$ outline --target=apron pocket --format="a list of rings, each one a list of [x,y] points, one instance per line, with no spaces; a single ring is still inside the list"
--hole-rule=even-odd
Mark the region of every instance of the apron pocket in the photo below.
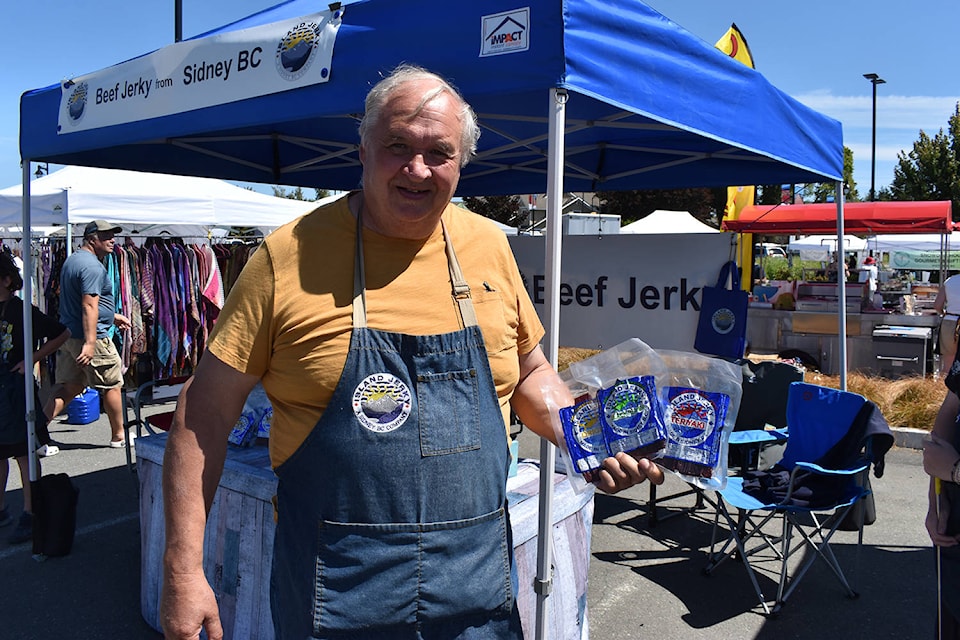
[[[507,542],[505,513],[502,508],[479,517],[442,523],[376,525],[322,522],[320,526],[314,625],[314,633],[401,626],[471,615],[509,610],[514,604],[510,574],[510,553]]]
[[[479,392],[477,370],[472,369],[459,371],[417,375],[417,397],[419,412],[421,452],[425,456],[440,455],[480,449]]]
[[[423,558],[421,570],[420,605],[421,615],[424,620],[433,621],[446,618],[507,611],[513,607],[513,592],[510,571],[510,550],[507,543],[505,510],[501,508],[483,516],[454,523],[442,523],[446,527],[424,531],[422,544]]]
[[[316,593],[314,604],[314,629],[317,634],[326,631],[346,631],[382,626],[408,625],[416,621],[419,548],[419,533],[414,525],[373,525],[325,522],[320,523]]]

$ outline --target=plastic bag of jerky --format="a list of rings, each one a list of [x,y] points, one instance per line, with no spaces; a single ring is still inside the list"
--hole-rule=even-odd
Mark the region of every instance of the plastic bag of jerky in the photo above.
[[[544,387],[542,393],[550,415],[558,446],[561,460],[575,492],[582,493],[595,480],[604,460],[609,455],[602,435],[595,394],[585,385],[575,380],[568,369],[559,374],[569,393],[558,394],[554,388]]]
[[[657,463],[678,474],[687,482],[704,489],[717,490],[725,487],[729,436],[734,426],[741,399],[742,368],[725,360],[688,352],[658,350],[658,354],[666,364],[668,372],[659,389],[660,400],[667,431],[667,442]]]
[[[593,356],[569,366],[574,378],[596,392],[603,437],[610,455],[623,451],[648,456],[654,455],[666,445],[666,430],[661,409],[657,400],[657,379],[667,372],[666,366],[654,350],[635,337]]]

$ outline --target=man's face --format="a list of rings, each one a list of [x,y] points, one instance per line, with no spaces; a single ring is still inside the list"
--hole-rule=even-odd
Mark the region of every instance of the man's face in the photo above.
[[[360,150],[360,159],[363,165],[364,220],[366,225],[384,235],[401,238],[418,239],[427,237],[435,230],[443,211],[455,192],[460,174],[462,127],[457,115],[458,101],[446,93],[441,93],[425,104],[418,114],[412,116],[423,95],[436,87],[436,82],[425,80],[406,83],[397,90],[384,106],[380,117]]]
[[[97,256],[102,257],[111,254],[115,245],[114,232],[97,232],[92,238],[92,242],[91,243]]]

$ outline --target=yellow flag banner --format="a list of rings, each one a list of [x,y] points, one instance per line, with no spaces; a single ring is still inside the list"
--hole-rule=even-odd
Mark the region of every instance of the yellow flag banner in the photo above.
[[[734,22],[728,30],[715,45],[716,48],[751,68],[755,68],[753,58],[746,40]]]
[[[739,61],[750,68],[755,68],[753,58],[746,40],[734,22],[724,35],[716,42],[715,47],[729,56]],[[754,205],[755,195],[755,186],[730,186],[728,190],[728,196],[723,218],[725,220],[736,220],[745,206]],[[738,261],[741,267],[742,275],[741,285],[744,290],[751,291],[753,265],[752,234],[740,234],[738,238]]]

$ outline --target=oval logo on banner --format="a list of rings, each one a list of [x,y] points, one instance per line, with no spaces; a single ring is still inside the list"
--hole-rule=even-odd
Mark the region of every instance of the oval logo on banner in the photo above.
[[[312,62],[313,54],[319,44],[321,27],[314,22],[304,22],[289,30],[279,43],[276,53],[276,64],[279,74],[287,80],[297,80],[306,72]]]
[[[352,407],[357,418],[365,428],[378,433],[385,433],[397,429],[405,422],[411,411],[411,392],[408,386],[394,375],[387,373],[377,373],[369,376],[359,383],[352,395]]]
[[[77,123],[83,117],[87,101],[88,87],[87,82],[79,82],[73,89],[67,101],[69,118],[71,123]]]
[[[734,313],[728,308],[720,308],[714,312],[711,318],[711,323],[714,330],[720,334],[727,334],[733,329],[736,323],[736,318]]]

